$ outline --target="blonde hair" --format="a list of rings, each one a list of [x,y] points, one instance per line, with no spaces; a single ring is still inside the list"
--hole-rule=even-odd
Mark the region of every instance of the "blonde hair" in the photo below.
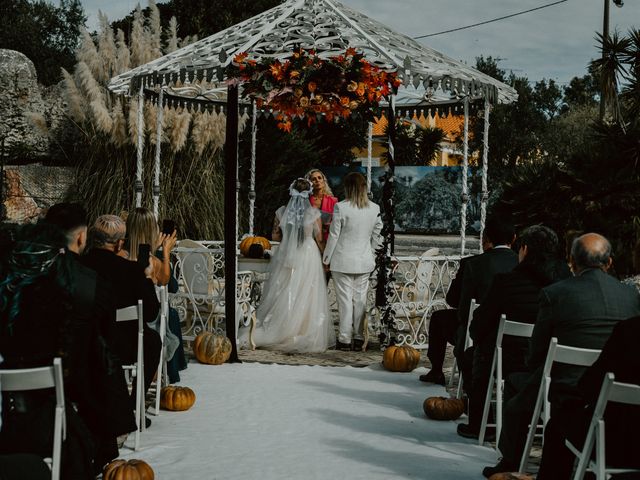
[[[360,209],[367,207],[369,204],[369,199],[367,193],[367,182],[364,176],[357,172],[351,172],[346,175],[343,180],[343,184],[345,191],[345,199],[355,206]]]
[[[139,244],[149,244],[153,250],[157,245],[159,230],[155,215],[149,209],[143,208],[137,208],[129,214],[127,218],[128,251],[130,260],[137,260],[137,255]]]
[[[326,176],[325,175],[321,170],[315,168],[310,170],[305,174],[305,178],[310,181],[310,178],[312,174],[316,173],[320,173],[324,181],[324,187],[322,193],[323,195],[328,196],[334,196]]]

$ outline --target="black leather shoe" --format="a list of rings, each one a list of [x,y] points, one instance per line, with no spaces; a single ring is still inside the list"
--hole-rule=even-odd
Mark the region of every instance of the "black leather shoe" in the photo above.
[[[344,343],[337,341],[336,344],[335,348],[336,350],[345,351],[350,351],[352,350],[351,345],[350,343]]]
[[[364,340],[358,339],[354,339],[353,342],[353,350],[356,351],[366,351],[366,349],[363,349],[364,344]]]
[[[148,429],[151,425],[152,422],[151,419],[145,416],[145,428],[147,428]]]
[[[479,437],[479,429],[472,428],[469,424],[458,424],[457,429],[457,434],[465,438],[476,439],[480,438]],[[490,442],[495,440],[495,428],[491,427],[486,429],[484,440]]]
[[[442,372],[438,372],[431,370],[426,374],[420,375],[419,380],[423,382],[438,384],[444,386],[446,383],[445,377]]]
[[[498,464],[493,467],[485,467],[482,472],[484,477],[489,478],[493,475],[499,473],[518,471],[518,465],[514,465],[507,461],[503,457],[498,463]]]

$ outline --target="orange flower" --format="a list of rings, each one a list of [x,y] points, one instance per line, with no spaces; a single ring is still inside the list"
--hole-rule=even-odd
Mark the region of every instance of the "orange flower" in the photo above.
[[[345,110],[344,108],[341,112],[342,117],[346,119],[347,118],[351,115],[351,110],[347,108]]]
[[[277,80],[282,80],[284,72],[283,73],[283,68],[282,64],[278,61],[277,61],[271,65],[270,68],[271,75]]]
[[[365,91],[365,85],[363,82],[359,82],[356,90],[356,94],[361,97],[364,95]]]
[[[317,84],[314,82],[312,81],[308,83],[307,87],[309,91],[310,92],[312,93],[316,91],[317,87]]]
[[[313,100],[315,101],[313,102],[319,104],[323,102],[323,96],[318,94],[319,95],[315,95]]]
[[[356,48],[350,47],[346,50],[345,55],[348,56],[353,56],[357,54]]]
[[[354,100],[349,103],[349,108],[352,110],[354,110],[358,108],[359,106],[359,102]]]
[[[238,64],[242,64],[248,56],[248,53],[246,52],[242,52],[235,55],[233,61]]]
[[[350,100],[348,97],[344,96],[340,97],[340,104],[345,107],[349,105]]]
[[[354,81],[351,81],[347,87],[347,90],[350,92],[355,92],[358,87],[358,83]]]
[[[301,97],[299,101],[300,106],[305,107],[307,107],[309,104],[309,98],[305,96],[303,97]]]
[[[280,122],[277,124],[278,128],[286,132],[291,132],[292,127],[292,123],[290,119],[288,119],[283,122]]]
[[[292,70],[289,74],[290,79],[295,79],[299,78],[300,74],[300,72],[295,70]]]

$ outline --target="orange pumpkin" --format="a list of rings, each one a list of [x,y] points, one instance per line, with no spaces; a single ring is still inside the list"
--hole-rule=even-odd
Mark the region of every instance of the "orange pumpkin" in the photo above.
[[[251,245],[260,245],[262,248],[262,252],[266,251],[271,249],[271,245],[267,238],[256,236],[248,236],[241,241],[239,248],[242,255],[246,257],[255,258],[261,258],[262,254],[258,255],[255,253],[261,250],[258,248],[251,249]]]
[[[420,359],[420,352],[412,347],[404,345],[405,346],[399,346],[393,345],[386,348],[383,355],[383,364],[386,369],[396,372],[409,372],[416,368]]]
[[[103,476],[103,480],[154,480],[154,471],[147,463],[141,460],[134,459],[130,460],[116,459],[107,465],[104,469]]]
[[[460,417],[464,411],[464,400],[455,398],[435,397],[428,397],[423,404],[423,408],[426,415],[430,418],[436,420],[454,420]]]
[[[504,472],[502,473],[497,473],[491,476],[488,480],[534,480],[534,477],[530,475],[525,473],[513,472]]]
[[[171,385],[161,389],[161,395],[160,404],[162,409],[173,411],[184,411],[190,409],[195,402],[196,398],[195,394],[191,388]]]
[[[193,348],[194,353],[198,361],[205,364],[217,365],[222,364],[228,360],[231,354],[232,349],[232,345],[230,341],[227,337],[208,332],[204,332],[195,337]]]

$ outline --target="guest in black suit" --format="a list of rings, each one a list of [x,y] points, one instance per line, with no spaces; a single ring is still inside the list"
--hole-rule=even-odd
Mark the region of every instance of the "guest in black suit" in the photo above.
[[[431,370],[426,374],[420,375],[420,381],[445,385],[446,382],[443,371],[443,365],[445,357],[447,343],[455,346],[458,323],[458,312],[457,307],[434,311],[429,321],[428,332],[428,337],[429,341],[427,355],[431,364]],[[456,275],[452,281],[446,295],[447,304],[457,306],[459,303],[464,271],[466,262],[475,257],[475,256],[461,258]]]
[[[96,220],[90,232],[92,248],[82,259],[83,264],[96,271],[101,277],[110,282],[113,298],[114,310],[137,304],[139,299],[143,300],[144,330],[144,392],[148,390],[158,366],[161,346],[161,341],[157,332],[148,327],[146,323],[154,321],[157,317],[160,307],[151,278],[151,268],[144,269],[136,262],[130,261],[117,255],[121,249],[124,241],[126,228],[124,221],[119,217],[112,215],[103,215]],[[137,322],[116,323],[114,335],[106,340],[123,363],[128,364],[136,361],[137,351]]]
[[[112,294],[107,283],[92,270],[80,263],[80,254],[85,250],[87,235],[87,213],[81,205],[70,203],[60,203],[50,207],[45,217],[45,222],[59,227],[67,237],[67,253],[73,273],[74,282],[72,311],[75,318],[75,337],[83,340],[74,342],[73,347],[78,357],[90,359],[82,363],[79,384],[83,387],[76,395],[78,410],[93,435],[96,451],[95,465],[98,473],[102,471],[102,467],[118,456],[117,437],[135,430],[135,419],[131,409],[128,391],[120,361],[111,351],[104,338],[114,336],[115,322],[115,309],[112,302]]]
[[[498,444],[504,458],[494,467],[485,467],[483,473],[487,478],[496,473],[513,471],[517,469],[523,451],[530,420],[541,380],[542,371],[551,337],[557,337],[559,344],[600,349],[608,339],[615,325],[621,320],[640,315],[640,295],[633,287],[623,284],[606,273],[612,263],[610,242],[602,236],[594,233],[587,233],[574,240],[571,252],[571,265],[575,276],[544,288],[540,296],[540,308],[531,341],[528,362],[529,373],[523,376],[514,374],[509,379],[513,393],[505,392],[505,400],[509,396],[504,409],[503,430]],[[566,365],[558,365],[553,371],[549,394],[551,406],[551,416],[561,415],[562,409],[576,401],[575,386],[585,368]]]
[[[456,336],[456,345],[454,351],[456,358],[464,379],[468,379],[463,383],[466,393],[470,391],[471,385],[473,356],[473,347],[464,350],[470,303],[473,298],[480,306],[484,301],[496,274],[510,272],[518,264],[518,257],[510,248],[515,236],[515,230],[512,223],[501,218],[495,216],[488,219],[483,234],[482,242],[484,253],[469,259],[465,264],[458,308],[458,326]],[[457,432],[464,437],[477,437],[477,431],[472,431],[468,425],[460,424]]]
[[[565,439],[569,437],[576,448],[581,448],[599,395],[605,374],[609,372],[614,373],[616,381],[640,385],[640,356],[637,350],[637,343],[640,338],[640,316],[617,323],[598,360],[588,368],[578,383],[576,394],[580,399],[573,405],[569,405],[560,414],[552,416],[545,429],[545,437],[542,459],[537,479],[542,480],[570,478],[575,457],[565,446]],[[633,468],[640,468],[638,429],[640,425],[640,407],[616,404],[609,404],[605,413],[605,432],[606,460],[608,465]]]
[[[505,314],[507,319],[524,323],[535,323],[539,307],[538,298],[542,288],[552,283],[570,276],[568,265],[559,258],[559,243],[557,235],[549,228],[542,226],[533,226],[524,230],[518,238],[519,264],[510,272],[496,274],[491,287],[485,299],[475,312],[469,328],[470,335],[474,342],[474,350],[471,385],[469,392],[469,431],[475,438],[479,431],[489,377],[494,355],[497,332],[501,315]],[[504,375],[525,370],[525,359],[529,345],[527,338],[505,337],[503,341],[503,369]],[[462,426],[462,433],[466,433]]]

